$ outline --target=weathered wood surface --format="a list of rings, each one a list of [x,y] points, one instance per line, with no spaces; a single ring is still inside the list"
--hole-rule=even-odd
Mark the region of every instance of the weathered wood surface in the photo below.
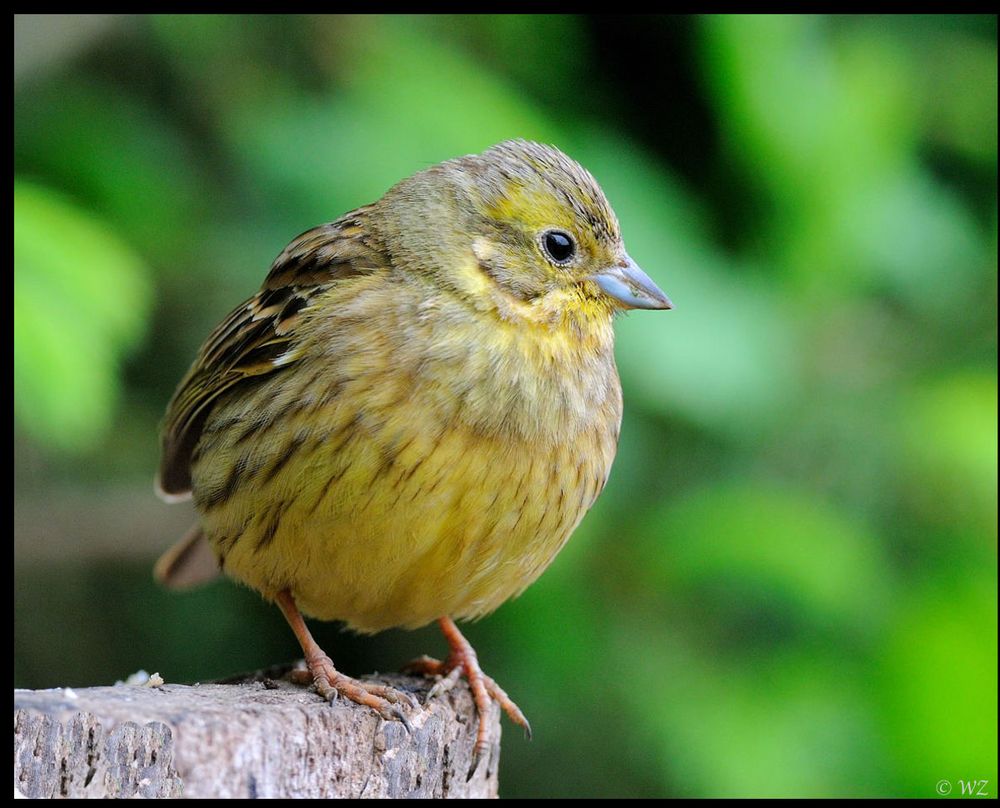
[[[312,690],[281,680],[266,679],[233,684],[126,686],[14,692],[14,788],[26,797],[382,797],[496,797],[500,731],[499,708],[493,704],[491,719],[491,752],[467,781],[478,718],[465,682],[427,703],[430,680],[398,676],[376,678],[417,696],[422,707],[406,711],[414,730],[410,734],[400,722],[383,720],[368,709],[345,700],[325,704]]]

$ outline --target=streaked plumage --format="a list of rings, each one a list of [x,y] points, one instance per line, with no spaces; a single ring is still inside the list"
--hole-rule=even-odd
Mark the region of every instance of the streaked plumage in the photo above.
[[[612,314],[623,307],[668,308],[670,303],[625,254],[616,218],[596,182],[584,169],[554,148],[518,141],[433,167],[397,185],[379,201],[301,235],[278,256],[260,292],[236,310],[212,333],[170,404],[164,427],[160,487],[169,496],[193,493],[203,532],[224,571],[273,599],[286,590],[304,613],[369,632],[397,626],[415,628],[442,617],[475,618],[490,612],[536,579],[556,555],[607,481],[617,442],[623,402],[613,356]],[[570,234],[576,253],[571,263],[556,263],[546,251],[551,232]]]

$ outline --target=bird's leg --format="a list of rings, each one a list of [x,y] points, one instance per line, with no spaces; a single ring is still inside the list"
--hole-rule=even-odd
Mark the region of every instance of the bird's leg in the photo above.
[[[393,688],[383,685],[356,680],[337,671],[328,655],[323,652],[310,633],[289,591],[285,590],[277,595],[276,602],[296,636],[302,648],[307,666],[316,690],[324,699],[331,701],[342,695],[355,702],[369,707],[386,720],[400,720],[410,731],[413,727],[398,705],[404,702],[416,708],[417,704],[414,698]]]
[[[443,662],[424,656],[413,661],[407,667],[408,672],[442,677],[429,692],[428,699],[453,687],[463,672],[468,680],[479,715],[479,724],[470,777],[488,747],[487,734],[488,727],[487,720],[491,699],[496,700],[513,722],[524,729],[527,737],[531,737],[530,725],[523,713],[501,687],[490,677],[483,673],[479,665],[476,652],[451,618],[442,616],[438,622],[451,649],[449,657]]]

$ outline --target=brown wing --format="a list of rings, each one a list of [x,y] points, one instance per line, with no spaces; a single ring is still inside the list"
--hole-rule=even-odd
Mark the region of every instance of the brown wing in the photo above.
[[[293,365],[297,360],[298,335],[296,327],[302,312],[324,290],[341,279],[360,274],[371,274],[389,263],[366,230],[365,221],[370,207],[363,208],[300,235],[277,257],[259,293],[235,309],[211,334],[169,403],[162,430],[162,456],[157,489],[166,499],[178,499],[191,490],[191,456],[200,438],[205,419],[222,395],[240,385],[253,385]]]

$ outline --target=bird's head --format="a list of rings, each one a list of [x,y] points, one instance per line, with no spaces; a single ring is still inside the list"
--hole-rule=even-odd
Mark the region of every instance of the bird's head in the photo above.
[[[597,182],[587,170],[554,147],[521,140],[505,141],[481,153],[446,161],[400,183],[382,199],[392,243],[398,245],[394,260],[434,276],[476,304],[492,305],[502,298],[519,312],[556,314],[581,310],[605,315],[628,308],[670,309],[673,303],[626,253],[616,216]]]

